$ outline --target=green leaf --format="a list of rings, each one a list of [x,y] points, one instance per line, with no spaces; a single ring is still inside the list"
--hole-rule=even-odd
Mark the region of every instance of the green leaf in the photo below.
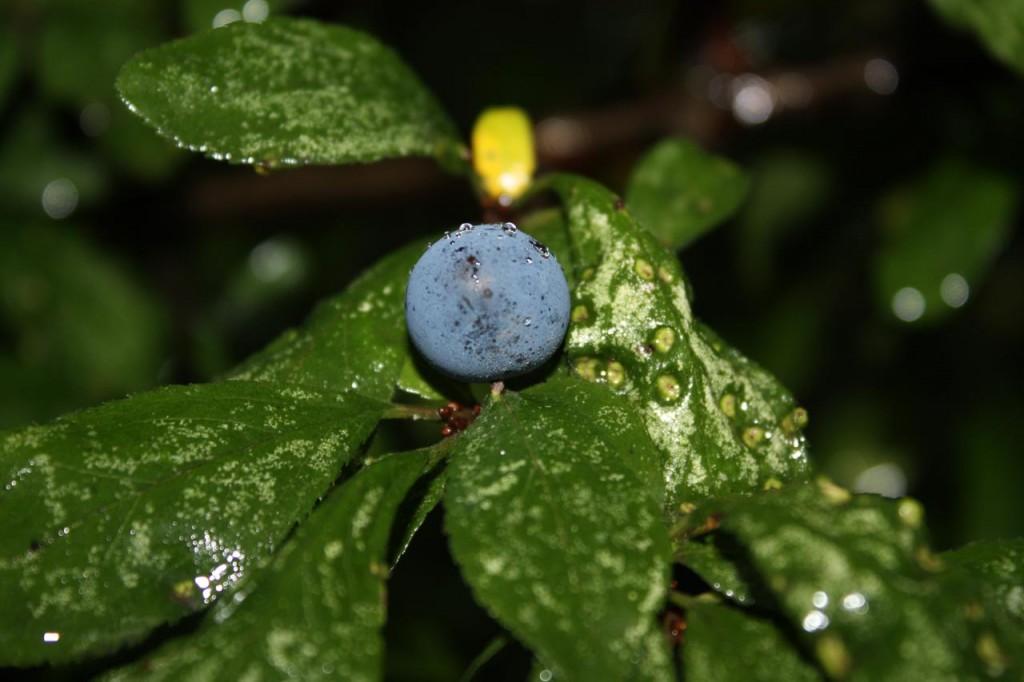
[[[411,452],[392,455],[366,467],[334,491],[298,529],[268,564],[239,585],[234,599],[219,601],[194,634],[171,641],[153,654],[102,679],[109,680],[188,680],[197,682],[233,679],[280,679],[369,681],[381,679],[383,644],[380,631],[385,619],[386,548],[395,512],[428,461],[424,453]]]
[[[993,55],[1016,70],[1019,74],[1024,74],[1024,5],[1016,0],[931,0],[932,7],[949,23],[974,33],[977,37]]]
[[[743,170],[727,159],[709,154],[688,139],[676,138],[662,141],[649,151],[635,167],[626,190],[626,199],[630,210],[644,227],[651,231],[659,242],[668,248],[677,249],[685,246],[733,215],[746,197],[750,182]]]
[[[5,105],[9,93],[16,81],[20,61],[18,40],[13,28],[9,27],[0,27],[0,109]]]
[[[389,565],[393,569],[408,548],[415,534],[425,521],[427,517],[437,506],[443,497],[447,482],[447,470],[440,460],[446,456],[452,441],[447,439],[426,450],[430,459],[429,468],[410,491],[406,503],[397,515],[388,560]]]
[[[738,267],[746,285],[753,290],[762,290],[776,278],[776,269],[781,262],[780,244],[789,234],[803,227],[826,206],[834,190],[833,168],[828,161],[803,150],[782,149],[765,153],[756,160],[751,168],[751,187],[749,195],[737,220],[737,237],[736,244]]]
[[[454,127],[431,94],[396,54],[370,37],[352,29],[305,20],[276,18],[259,24],[240,22],[178,40],[139,54],[124,66],[117,85],[128,106],[161,133],[188,148],[228,162],[264,165],[339,164],[408,156],[433,156],[443,160],[452,155],[460,143]]]
[[[686,682],[773,682],[779,680],[795,682],[810,682],[823,679],[817,670],[800,656],[774,622],[755,616],[748,612],[728,606],[714,603],[695,602],[686,609],[685,641],[680,651]]]
[[[0,144],[0,202],[5,208],[5,218],[19,214],[46,219],[44,212],[49,205],[51,215],[65,219],[78,207],[86,206],[106,192],[109,181],[107,170],[97,158],[66,147],[57,137],[58,126],[48,112],[30,105],[19,112],[6,131]],[[47,188],[62,185],[65,201],[42,201]]]
[[[823,480],[816,484],[795,485],[757,495],[708,501],[692,514],[683,525],[728,536],[744,550],[739,567],[759,582],[758,587],[772,596],[779,609],[829,676],[855,680],[981,679],[990,670],[1007,668],[1003,652],[1010,651],[1007,634],[993,621],[980,621],[970,615],[978,603],[970,585],[954,575],[941,572],[941,564],[926,546],[921,526],[923,512],[918,502],[909,499],[893,500],[871,495],[856,495]],[[999,654],[987,656],[988,647]]]
[[[50,0],[45,3],[37,49],[37,75],[43,92],[63,103],[84,106],[96,101],[111,101],[115,93],[114,81],[122,64],[138,51],[156,44],[162,36],[160,4],[136,0],[106,0],[102,3],[84,2],[80,0]]]
[[[0,323],[16,341],[18,362],[40,381],[56,381],[61,393],[51,407],[32,417],[53,417],[52,410],[77,408],[99,400],[154,385],[164,357],[164,336],[167,324],[158,305],[122,265],[96,249],[69,224],[58,228],[32,222],[21,225],[0,223],[0,289],[6,294],[0,298]]]
[[[607,384],[618,394],[627,396],[641,415],[650,436],[663,453],[668,507],[733,491],[752,491],[776,480],[804,480],[810,471],[801,427],[807,414],[797,409],[791,396],[773,377],[726,344],[693,318],[681,269],[674,255],[660,246],[621,205],[612,193],[590,180],[562,174],[550,180],[567,207],[568,225],[579,284],[575,287],[566,350],[576,373],[583,378]]]
[[[756,603],[754,591],[741,570],[743,564],[735,561],[735,553],[730,547],[720,547],[714,542],[722,536],[709,535],[700,537],[681,544],[677,549],[676,560],[699,575],[712,589],[730,600],[742,605],[752,605]]]
[[[510,392],[493,399],[469,430],[457,439],[450,461],[448,489],[444,501],[451,549],[477,599],[517,636],[568,679],[624,680],[632,675],[647,679],[667,679],[671,676],[666,645],[654,619],[666,594],[670,553],[660,513],[659,457],[630,406],[605,388],[571,379],[543,383],[520,394]]]
[[[175,620],[230,591],[251,566],[276,548],[290,528],[326,490],[380,418],[385,405],[353,394],[323,393],[295,386],[241,381],[157,390],[70,415],[49,425],[11,431],[0,439],[0,471],[7,482],[0,498],[0,582],[7,592],[0,614],[0,666],[69,661],[85,654],[111,650],[134,640],[161,623]],[[59,642],[47,643],[45,633],[59,633]]]
[[[937,165],[919,182],[908,191],[890,196],[884,207],[882,223],[887,239],[875,268],[875,283],[881,307],[903,322],[936,321],[967,302],[971,288],[978,286],[1009,235],[1018,204],[1019,190],[1016,182],[1008,176],[960,161],[949,159]]]
[[[341,294],[320,304],[301,330],[290,330],[230,373],[228,378],[301,384],[334,391],[352,390],[366,396],[382,400],[390,400],[410,352],[405,324],[404,297],[409,272],[424,250],[425,244],[413,243],[387,256],[358,278]]]
[[[993,603],[997,604],[1014,620],[1024,636],[1024,539],[1013,539],[1009,540],[992,540],[975,542],[953,551],[943,553],[940,557],[952,567],[963,571],[976,580]]]

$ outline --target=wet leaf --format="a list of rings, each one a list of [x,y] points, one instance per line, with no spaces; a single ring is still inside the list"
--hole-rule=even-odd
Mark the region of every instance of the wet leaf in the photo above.
[[[977,541],[956,550],[944,553],[940,556],[953,568],[961,570],[970,575],[972,579],[978,582],[991,601],[1000,606],[1014,621],[1024,637],[1024,539]]]
[[[604,388],[568,378],[544,383],[519,394],[510,392],[492,400],[469,430],[456,441],[450,462],[448,489],[445,496],[446,524],[453,553],[477,598],[518,637],[568,679],[670,679],[667,647],[655,619],[667,591],[670,555],[660,513],[659,457],[628,403]]]
[[[388,255],[354,281],[342,294],[321,303],[300,330],[288,330],[266,348],[244,362],[229,374],[229,378],[302,384],[333,391],[351,390],[366,396],[382,400],[390,400],[410,352],[405,324],[404,297],[409,272],[424,250],[425,244],[413,243]]]
[[[650,436],[663,453],[668,507],[729,492],[759,490],[766,482],[806,479],[809,469],[802,426],[807,416],[773,377],[737,352],[693,318],[682,271],[674,255],[658,245],[606,188],[577,176],[558,175],[551,181],[567,206],[568,226],[579,284],[574,290],[566,350],[576,375],[605,384],[628,399],[640,413]]]
[[[25,665],[72,660],[85,654],[111,650],[135,640],[160,623],[172,621],[229,592],[254,563],[273,551],[294,523],[307,513],[378,422],[385,405],[359,396],[270,383],[237,381],[157,390],[67,416],[51,424],[9,432],[0,439],[0,470],[6,485],[0,496],[0,582],[8,593],[0,613],[0,665]]]
[[[194,635],[174,640],[137,663],[103,678],[107,680],[188,680],[198,682],[232,679],[377,680],[381,678],[383,645],[380,631],[385,619],[386,548],[395,512],[426,464],[426,454],[413,452],[392,455],[364,468],[332,493],[300,527],[267,564],[239,585],[233,599],[219,601]]]
[[[942,564],[927,547],[921,526],[923,511],[912,499],[892,500],[872,495],[855,495],[824,480],[814,484],[794,485],[756,495],[715,500],[705,503],[684,522],[694,530],[729,536],[743,551],[741,568],[760,582],[759,588],[768,592],[820,665],[831,677],[855,680],[983,679],[987,670],[1007,668],[1002,652],[1011,651],[1012,638],[994,622],[971,617],[978,601],[972,587],[960,577],[942,570]],[[983,654],[990,644],[996,655]]]
[[[372,38],[353,29],[306,20],[276,18],[258,24],[240,22],[185,38],[136,55],[122,70],[117,85],[127,104],[163,135],[172,138],[180,145],[232,163],[277,165],[353,163],[408,156],[449,157],[459,145],[458,134],[438,103],[396,54]]]
[[[710,154],[688,139],[676,138],[660,142],[641,159],[634,170],[626,190],[626,199],[630,210],[643,226],[652,232],[661,245],[674,249],[683,247],[732,216],[746,197],[750,182],[743,170],[727,159]]]
[[[948,22],[956,26],[969,30],[982,42],[991,53],[1005,63],[1017,70],[1019,74],[1024,74],[1024,5],[1015,0],[986,0],[982,2],[975,0],[931,0],[932,7]]]
[[[697,538],[681,544],[677,549],[676,560],[700,576],[712,589],[728,599],[742,605],[751,605],[756,603],[754,591],[741,570],[746,567],[732,547],[715,545],[720,536],[711,535]]]
[[[395,528],[393,533],[388,562],[393,570],[408,548],[414,536],[429,515],[441,501],[447,484],[447,471],[444,465],[436,462],[450,450],[451,440],[446,440],[428,450],[430,470],[423,475],[409,493],[406,505],[396,515]]]
[[[822,680],[822,676],[814,666],[804,660],[782,633],[776,623],[727,605],[696,602],[685,611],[686,626],[684,643],[680,651],[682,666],[687,682],[773,682],[779,680],[797,682]]]
[[[90,403],[154,385],[164,357],[164,335],[167,324],[157,303],[121,264],[100,251],[70,225],[56,227],[30,222],[23,224],[0,224],[0,310],[0,322],[16,341],[16,358],[28,378],[34,375],[39,382],[57,382],[59,394],[49,407],[40,403],[43,412],[31,415],[30,419],[49,418],[62,409],[80,408]]]
[[[887,312],[906,322],[938,320],[968,302],[971,290],[979,285],[1009,235],[1018,203],[1019,190],[1015,181],[1008,176],[957,160],[945,160],[908,191],[891,195],[883,208],[882,224],[887,238],[875,268],[875,282],[880,304]]]

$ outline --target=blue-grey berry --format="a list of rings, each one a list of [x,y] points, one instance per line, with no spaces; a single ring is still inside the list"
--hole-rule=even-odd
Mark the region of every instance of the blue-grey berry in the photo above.
[[[510,378],[536,369],[554,354],[561,344],[569,322],[570,298],[566,278],[555,256],[544,246],[509,223],[476,225],[464,224],[429,247],[411,271],[405,299],[406,320],[412,342],[429,363],[447,375],[466,382],[487,382]]]

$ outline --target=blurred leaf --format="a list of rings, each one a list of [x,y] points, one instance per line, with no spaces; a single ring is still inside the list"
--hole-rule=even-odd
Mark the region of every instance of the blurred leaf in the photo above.
[[[975,597],[970,587],[956,576],[941,571],[941,564],[926,546],[921,528],[923,512],[918,502],[909,499],[889,500],[871,495],[855,496],[825,480],[750,496],[709,501],[684,522],[696,533],[711,531],[731,536],[745,551],[744,569],[754,574],[778,602],[778,608],[800,635],[823,669],[832,677],[863,680],[983,679],[987,670],[1007,667],[1002,652],[1009,651],[1014,634],[992,628],[998,621],[978,621],[970,616]]]
[[[66,217],[78,207],[93,203],[106,191],[109,180],[107,172],[100,160],[64,146],[56,137],[57,127],[52,117],[42,110],[30,106],[19,113],[4,135],[0,147],[0,200],[7,214],[5,218],[19,214],[35,217],[47,216],[43,203],[44,192],[55,183],[71,188],[66,193],[74,198],[65,206],[50,205],[50,213],[57,217]]]
[[[70,392],[70,403],[61,400],[58,405],[80,407],[87,403],[155,385],[162,360],[166,325],[162,310],[119,263],[99,251],[67,225],[58,228],[29,223],[22,226],[0,224],[0,322],[15,341],[18,361],[40,381],[56,379],[62,392]]]
[[[248,359],[229,374],[229,378],[287,382],[331,390],[352,390],[369,397],[389,401],[409,355],[409,343],[405,327],[404,298],[409,271],[422,254],[425,245],[416,241],[388,255],[359,277],[341,294],[320,304],[300,330],[288,330],[265,349]]]
[[[751,168],[751,188],[749,196],[737,221],[738,228],[737,251],[740,274],[748,285],[755,290],[763,289],[774,277],[778,254],[779,243],[783,237],[806,224],[829,200],[833,188],[832,167],[822,159],[802,151],[780,150],[767,153],[756,160]]]
[[[972,32],[994,56],[1024,75],[1024,4],[1016,0],[930,0],[932,7],[949,23]]]
[[[260,23],[270,16],[279,14],[296,4],[296,0],[181,0],[181,11],[186,28],[190,32],[196,32],[225,25],[229,21],[244,21],[254,23]]]
[[[806,415],[797,411],[791,395],[772,377],[726,344],[692,316],[681,269],[675,256],[663,248],[624,210],[617,207],[616,196],[596,183],[576,176],[558,175],[550,180],[566,205],[578,283],[573,294],[571,322],[565,349],[578,376],[605,384],[628,398],[643,418],[648,433],[663,453],[668,507],[729,492],[758,490],[769,480],[805,480],[809,467],[801,426]]]
[[[395,512],[426,464],[426,455],[413,452],[392,455],[364,468],[337,489],[302,524],[265,567],[257,569],[239,586],[234,599],[219,601],[194,634],[171,641],[137,663],[103,678],[109,680],[188,680],[197,682],[233,679],[332,679],[353,681],[381,679],[383,647],[380,631],[385,619],[386,548]]]
[[[494,398],[466,433],[455,442],[445,499],[446,523],[452,551],[476,597],[520,639],[570,679],[627,679],[638,674],[645,679],[669,679],[671,675],[665,640],[654,622],[668,586],[669,548],[660,513],[660,458],[628,404],[603,387],[567,378],[543,383],[520,394],[509,392]]]
[[[8,592],[0,617],[0,666],[70,661],[85,654],[112,650],[138,639],[159,624],[177,619],[230,591],[253,564],[273,551],[295,522],[308,512],[378,422],[384,405],[358,396],[275,384],[240,381],[157,390],[67,416],[51,424],[9,432],[0,439],[0,470],[7,483],[0,499],[0,582]],[[47,644],[43,633],[59,632],[59,642]]]
[[[113,101],[114,82],[121,65],[136,52],[159,42],[163,32],[160,5],[146,0],[105,0],[101,3],[78,0],[50,0],[45,3],[38,46],[38,80],[46,94],[62,102],[82,107],[96,101]]]
[[[0,110],[5,105],[9,92],[16,82],[19,64],[18,41],[13,29],[9,27],[0,27]]]
[[[972,540],[1018,537],[1024,537],[1024,497],[1019,494],[1021,483],[1024,479],[1024,460],[1021,456],[1020,445],[1024,440],[1024,422],[1020,418],[1024,411],[1024,403],[1017,382],[1011,381],[1002,386],[987,386],[984,395],[972,396],[970,407],[956,421],[955,464],[957,527],[959,537]]]
[[[128,105],[161,133],[180,145],[234,163],[278,165],[352,163],[406,156],[433,156],[443,160],[452,155],[460,143],[454,127],[428,90],[394,53],[369,36],[351,29],[304,20],[277,18],[260,24],[238,23],[175,41],[137,55],[123,68],[117,86]]]
[[[626,191],[626,199],[630,210],[644,227],[651,231],[662,245],[674,249],[682,248],[733,215],[746,197],[750,182],[743,170],[727,159],[709,154],[689,140],[679,138],[664,140],[648,152],[635,167]]]
[[[1023,638],[1024,636],[1024,538],[1010,540],[992,540],[975,542],[958,549],[940,555],[952,567],[963,571],[980,584],[987,597],[1013,619]]]
[[[874,275],[880,306],[903,321],[937,321],[968,300],[971,289],[979,285],[1008,237],[1018,203],[1019,190],[1016,182],[1008,176],[956,160],[948,159],[932,167],[926,176],[906,192],[890,196],[883,208],[882,224],[887,240],[879,255]]]
[[[680,651],[686,682],[773,682],[779,680],[790,682],[814,681],[823,679],[817,670],[797,653],[775,623],[730,606],[712,603],[694,603],[686,609],[685,641]]]
[[[153,183],[164,180],[181,166],[188,155],[169,141],[152,134],[151,129],[118,102],[110,100],[109,105],[101,104],[109,117],[109,123],[97,136],[97,144],[100,151],[120,168],[130,173],[133,180]]]

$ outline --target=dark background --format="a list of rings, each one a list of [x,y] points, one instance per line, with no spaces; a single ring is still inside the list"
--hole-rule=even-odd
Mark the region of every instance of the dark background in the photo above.
[[[848,487],[911,493],[925,503],[935,546],[943,550],[974,539],[1021,535],[1024,530],[1022,392],[1024,340],[1024,242],[1012,216],[971,280],[967,304],[905,323],[894,316],[878,271],[892,240],[891,209],[946,159],[994,173],[1020,187],[1024,88],[1012,70],[992,59],[972,37],[947,26],[923,3],[872,0],[848,4],[795,0],[708,2],[415,3],[387,2],[271,2],[270,8],[361,27],[396,49],[432,89],[466,135],[481,108],[509,103],[525,108],[536,121],[541,169],[580,171],[622,192],[635,162],[658,138],[683,134],[751,171],[753,191],[739,215],[680,252],[700,316],[738,348],[776,374],[809,410],[811,451],[818,468]],[[397,245],[482,217],[469,185],[422,160],[385,162],[366,168],[314,168],[266,176],[177,151],[131,118],[112,91],[117,69],[133,52],[208,25],[220,2],[37,2],[0,0],[0,429],[38,421],[162,383],[207,381],[304,318],[316,301],[343,288],[358,272]],[[436,513],[394,576],[389,627],[389,669],[395,679],[454,679],[498,630],[472,602],[448,558]],[[741,73],[811,88],[811,96],[755,125],[740,124],[720,86]],[[864,66],[883,58],[899,77],[881,95],[867,85]],[[522,678],[529,659],[511,644],[490,665]],[[967,208],[962,230],[978,230]],[[566,141],[564,130],[585,134]]]

